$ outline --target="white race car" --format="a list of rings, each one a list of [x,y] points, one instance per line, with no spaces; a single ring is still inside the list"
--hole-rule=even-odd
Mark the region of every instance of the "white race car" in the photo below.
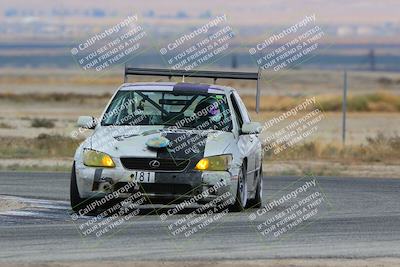
[[[226,86],[192,83],[149,82],[145,83],[124,83],[117,89],[99,120],[89,116],[79,116],[78,126],[95,130],[76,150],[71,176],[70,199],[73,210],[82,214],[89,213],[87,207],[91,207],[91,213],[97,213],[109,205],[105,202],[96,201],[97,205],[90,205],[95,201],[117,192],[116,200],[127,198],[140,191],[151,203],[175,203],[195,198],[197,204],[207,203],[227,192],[234,197],[229,209],[239,211],[246,207],[260,207],[262,200],[262,150],[258,135],[261,128],[259,123],[251,121],[247,110],[235,89]]]

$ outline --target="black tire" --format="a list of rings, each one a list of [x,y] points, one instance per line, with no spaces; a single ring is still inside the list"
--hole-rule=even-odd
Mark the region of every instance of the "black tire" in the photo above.
[[[74,162],[71,173],[70,192],[70,203],[73,211],[79,214],[79,211],[83,211],[91,204],[95,201],[95,199],[89,198],[82,198],[80,197],[77,185],[76,177],[75,162]],[[104,204],[100,206],[97,206],[84,215],[95,216],[110,208],[115,206],[115,205],[119,204],[124,200],[119,198],[117,199],[113,199],[108,201]],[[110,215],[110,211],[106,214]],[[117,213],[117,210],[112,211]]]
[[[74,161],[71,172],[70,187],[70,201],[71,207],[74,212],[80,212],[78,211],[85,207],[82,205],[88,201],[88,199],[82,198],[80,197],[77,185],[76,176],[75,166],[75,162]]]
[[[242,165],[240,172],[238,176],[238,182],[237,191],[235,199],[235,203],[231,205],[230,210],[231,211],[236,212],[240,212],[244,210],[246,206],[247,200],[247,184],[246,177],[247,171],[246,166],[247,165],[243,164]]]
[[[75,161],[72,167],[70,185],[70,201],[71,207],[73,211],[79,214],[79,211],[84,211],[87,206],[92,203],[93,200],[88,198],[82,198],[80,197],[77,185],[76,176],[75,165]],[[95,209],[84,215],[98,215],[101,211],[100,209],[96,208]]]
[[[262,167],[261,165],[259,173],[257,179],[258,177],[257,185],[256,189],[255,198],[248,201],[248,204],[247,204],[249,208],[261,208],[262,204],[262,199],[263,181],[263,174]]]

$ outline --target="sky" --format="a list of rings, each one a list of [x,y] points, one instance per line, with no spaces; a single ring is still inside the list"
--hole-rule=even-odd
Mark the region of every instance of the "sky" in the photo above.
[[[119,0],[100,0],[92,1],[70,0],[1,0],[0,5],[0,19],[4,19],[3,15],[5,11],[11,8],[38,10],[45,12],[55,8],[64,8],[73,10],[93,8],[97,7],[115,12],[116,14],[121,15],[128,13],[135,13],[142,14],[149,11],[154,12],[157,16],[164,17],[175,15],[177,12],[182,11],[191,16],[196,16],[200,13],[209,10],[212,14],[227,13],[233,24],[247,24],[251,25],[258,24],[287,24],[307,14],[315,13],[318,19],[319,23],[339,25],[344,24],[371,24],[394,23],[400,24],[400,1],[396,0],[283,0],[254,0],[250,1],[226,0],[202,0],[186,1],[170,0],[166,1],[158,0],[135,1]]]

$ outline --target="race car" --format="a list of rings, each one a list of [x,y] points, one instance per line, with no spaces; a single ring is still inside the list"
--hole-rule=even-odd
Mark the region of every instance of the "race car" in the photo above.
[[[80,116],[77,123],[80,129],[94,129],[93,133],[76,149],[71,175],[70,194],[71,206],[74,211],[84,215],[90,206],[92,213],[97,213],[111,204],[98,200],[115,195],[114,200],[126,199],[139,191],[151,203],[177,203],[193,199],[198,204],[208,203],[224,194],[232,196],[229,210],[240,211],[248,207],[260,207],[262,202],[262,148],[258,136],[261,130],[261,124],[251,121],[249,114],[237,91],[230,87],[212,84],[177,82],[142,82],[138,83],[124,83],[115,92],[101,116],[97,119],[90,116]],[[221,73],[204,72],[202,77],[224,77]],[[172,77],[171,72],[161,72]],[[155,74],[144,70],[144,74]]]

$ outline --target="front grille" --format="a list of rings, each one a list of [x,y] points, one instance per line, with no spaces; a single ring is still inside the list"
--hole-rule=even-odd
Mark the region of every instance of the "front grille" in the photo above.
[[[164,171],[182,171],[186,168],[189,163],[189,160],[183,159],[165,159],[143,158],[129,158],[125,157],[127,158],[121,158],[122,165],[127,169],[138,170]],[[159,162],[159,166],[155,167],[153,163],[153,167],[150,166],[153,160],[157,160]]]

